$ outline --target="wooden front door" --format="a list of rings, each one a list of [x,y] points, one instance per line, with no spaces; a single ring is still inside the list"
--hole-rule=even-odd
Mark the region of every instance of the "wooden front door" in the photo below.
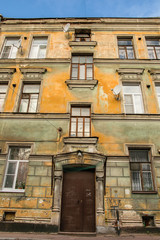
[[[61,231],[70,232],[94,232],[95,230],[95,173],[94,169],[84,170],[83,168],[83,170],[79,168],[74,168],[76,169],[69,169],[66,171],[64,171],[63,182],[62,206],[61,213]]]

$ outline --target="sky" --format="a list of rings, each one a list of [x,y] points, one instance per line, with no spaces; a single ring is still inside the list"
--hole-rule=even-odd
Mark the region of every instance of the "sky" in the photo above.
[[[160,17],[160,0],[0,0],[0,14],[7,18],[55,18],[76,17]]]

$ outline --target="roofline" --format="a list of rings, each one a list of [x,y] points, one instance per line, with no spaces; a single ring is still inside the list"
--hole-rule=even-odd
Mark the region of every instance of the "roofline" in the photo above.
[[[1,17],[3,21],[8,20],[47,20],[56,19],[65,20],[65,19],[69,20],[76,19],[76,20],[81,19],[86,20],[84,19],[88,20],[88,19],[90,20],[94,19],[98,20],[99,19],[125,19],[123,20],[128,19],[160,19],[160,17],[66,17],[60,18],[62,17],[49,18],[51,17],[47,18],[9,18],[3,17],[1,14],[0,17]]]

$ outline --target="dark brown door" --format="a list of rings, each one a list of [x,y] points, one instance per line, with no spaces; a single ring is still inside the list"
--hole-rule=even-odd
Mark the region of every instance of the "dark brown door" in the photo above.
[[[94,232],[95,230],[95,173],[94,169],[90,170],[82,170],[78,168],[75,168],[74,171],[64,171],[63,182],[62,206],[61,213],[61,231],[70,232]]]

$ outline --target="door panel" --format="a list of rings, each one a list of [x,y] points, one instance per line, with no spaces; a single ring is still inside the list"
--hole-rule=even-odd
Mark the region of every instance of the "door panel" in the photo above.
[[[64,172],[63,183],[62,207],[61,212],[61,231],[72,232],[90,232],[95,231],[95,174],[93,170],[86,170],[80,171],[77,167],[76,170],[71,172],[72,171]]]

